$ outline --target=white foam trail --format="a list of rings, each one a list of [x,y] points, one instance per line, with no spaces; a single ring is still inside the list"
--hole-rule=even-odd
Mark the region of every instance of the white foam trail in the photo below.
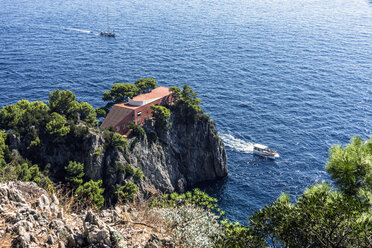
[[[66,28],[64,29],[75,31],[85,33],[89,33],[87,34],[92,33],[94,33],[92,31],[88,30],[79,29],[73,28]]]
[[[225,134],[221,133],[219,136],[221,137],[227,147],[228,146],[236,150],[237,151],[239,151],[247,153],[252,153],[253,151],[253,149],[254,143],[245,141],[235,137],[229,134]]]

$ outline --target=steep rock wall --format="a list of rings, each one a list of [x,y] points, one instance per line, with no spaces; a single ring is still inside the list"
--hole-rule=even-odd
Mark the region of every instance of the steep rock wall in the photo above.
[[[63,174],[63,168],[71,161],[84,162],[86,179],[103,180],[107,196],[113,193],[113,186],[120,187],[128,178],[122,170],[118,169],[118,165],[128,163],[137,168],[141,168],[145,177],[144,180],[136,182],[142,193],[159,190],[163,192],[183,191],[197,183],[218,179],[227,176],[227,159],[224,144],[218,136],[214,126],[214,122],[208,119],[202,119],[189,123],[181,121],[176,115],[172,114],[170,122],[173,123],[168,130],[158,130],[158,138],[157,142],[150,142],[146,136],[142,139],[130,138],[129,143],[132,148],[122,152],[116,148],[104,150],[105,141],[101,132],[92,129],[85,135],[77,139],[69,138],[61,143],[49,142],[51,141],[43,138],[38,161],[44,165],[50,162],[53,173],[57,177]],[[11,139],[11,148],[18,150],[27,157],[27,150],[23,142],[13,135]],[[154,128],[150,124],[149,129]]]

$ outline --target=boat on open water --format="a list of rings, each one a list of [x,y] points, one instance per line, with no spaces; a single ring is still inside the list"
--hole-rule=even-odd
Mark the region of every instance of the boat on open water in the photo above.
[[[266,146],[265,145],[255,144],[253,148],[253,154],[263,157],[271,159],[275,159],[280,157],[278,153],[277,152],[270,149]]]
[[[113,32],[101,31],[100,34],[102,36],[111,37],[115,37],[115,33]]]

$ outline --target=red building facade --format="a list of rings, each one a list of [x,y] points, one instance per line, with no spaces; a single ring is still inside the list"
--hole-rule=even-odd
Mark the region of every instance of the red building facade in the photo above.
[[[124,103],[116,104],[112,108],[101,125],[102,129],[103,128],[113,127],[115,131],[119,133],[124,134],[127,128],[128,123],[131,121],[139,125],[143,125],[146,121],[152,118],[152,112],[151,105],[163,105],[170,104],[172,101],[171,93],[168,88],[164,87],[158,87],[153,90],[149,93],[143,94],[135,97]]]

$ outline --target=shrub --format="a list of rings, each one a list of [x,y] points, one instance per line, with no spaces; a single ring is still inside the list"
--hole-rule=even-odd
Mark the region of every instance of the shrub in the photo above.
[[[139,168],[137,168],[134,173],[134,178],[139,181],[142,180],[143,176],[143,173],[141,169]]]
[[[95,181],[91,180],[88,182],[84,183],[84,184],[79,186],[75,192],[78,199],[81,200],[88,202],[86,203],[90,203],[94,206],[99,209],[103,207],[104,203],[104,198],[102,194],[103,194],[105,189],[101,188],[102,184],[102,180]]]
[[[102,150],[100,149],[99,149],[95,150],[96,151],[92,154],[95,156],[98,156],[102,154]]]
[[[174,109],[180,113],[183,119],[183,121],[188,121],[193,122],[197,120],[203,113],[203,111],[200,105],[201,100],[197,97],[197,93],[192,90],[186,83],[183,87],[182,92],[180,88],[176,87],[171,87],[170,90],[172,91],[172,95],[175,100],[175,102]],[[202,117],[206,119],[206,116]]]
[[[97,118],[96,120],[97,115],[95,110],[89,103],[85,102],[81,102],[79,108],[78,112],[81,120],[91,125],[96,126],[98,122]]]
[[[222,248],[227,247],[266,247],[264,240],[256,233],[255,233],[250,229],[238,223],[234,223],[224,220],[219,224],[222,230],[222,234],[214,236],[214,247]]]
[[[46,128],[46,130],[49,134],[59,136],[63,136],[67,135],[70,131],[70,127],[69,126],[65,126],[66,122],[66,118],[63,116],[55,112],[54,111],[51,115],[51,121],[47,123]]]
[[[39,169],[38,165],[34,164],[36,165],[29,166],[28,163],[21,163],[23,164],[18,164],[15,169],[15,174],[17,175],[17,179],[23,181],[27,181],[32,182],[39,183],[41,178],[41,173],[39,170]]]
[[[214,211],[222,215],[223,213],[217,206],[217,199],[210,196],[206,193],[199,189],[195,189],[191,192],[189,191],[183,194],[179,194],[175,192],[171,194],[165,194],[160,198],[155,198],[152,202],[150,206],[151,208],[156,207],[178,207],[186,205],[191,205],[195,206],[200,207],[207,210]]]
[[[136,80],[134,84],[140,89],[141,93],[146,92],[152,89],[156,88],[157,84],[157,82],[152,78],[142,78],[138,80]]]
[[[168,108],[161,106],[151,105],[151,109],[153,110],[153,116],[155,120],[155,126],[158,128],[167,129],[168,127],[168,122],[170,118],[170,111]]]
[[[65,180],[70,183],[72,187],[76,188],[80,186],[83,182],[84,170],[84,164],[76,162],[77,161],[70,161],[69,163],[65,168],[66,173]]]
[[[116,148],[120,150],[124,151],[125,149],[128,145],[128,141],[121,135],[117,133],[110,131],[108,131],[108,130],[104,132],[103,137],[105,141],[105,150],[107,150],[109,148]]]
[[[136,184],[130,181],[127,181],[124,185],[117,189],[116,194],[118,195],[118,199],[121,201],[132,201],[135,197],[138,191]]]
[[[30,144],[27,148],[27,150],[34,151],[34,152],[39,150],[41,146],[41,142],[39,137],[37,136],[34,140],[30,142]]]
[[[176,242],[178,247],[203,247],[207,248],[214,246],[215,237],[220,235],[221,231],[219,227],[218,222],[215,215],[209,212],[197,207],[189,206],[184,206],[180,208],[165,208],[152,210],[156,213],[166,220],[167,220],[169,224],[169,228],[172,229],[172,237]],[[233,246],[225,246],[228,247],[235,247]]]
[[[49,98],[48,103],[50,110],[50,112],[55,112],[65,117],[69,120],[74,120],[76,121],[78,116],[78,112],[80,109],[80,104],[76,101],[76,97],[72,92],[68,90],[64,91],[57,89],[49,94]]]
[[[136,124],[132,121],[131,120],[128,124],[128,128],[131,129],[132,129],[132,135],[142,140],[146,135],[146,133],[144,129],[140,126]]]
[[[6,133],[2,130],[0,130],[0,167],[5,165],[6,163],[5,159],[5,155],[6,151],[4,150],[8,149],[8,147],[5,143],[6,137],[7,137]]]

